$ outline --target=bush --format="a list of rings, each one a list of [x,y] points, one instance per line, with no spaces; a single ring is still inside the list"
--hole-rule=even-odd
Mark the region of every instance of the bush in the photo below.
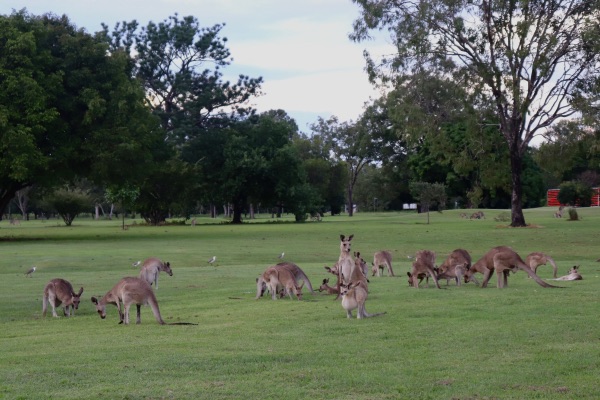
[[[57,190],[45,199],[47,204],[60,215],[67,226],[70,226],[77,215],[88,210],[92,209],[93,202],[87,192],[79,189],[70,190],[66,188]]]
[[[569,208],[568,211],[569,216],[569,220],[575,221],[579,220],[578,214],[576,208]]]

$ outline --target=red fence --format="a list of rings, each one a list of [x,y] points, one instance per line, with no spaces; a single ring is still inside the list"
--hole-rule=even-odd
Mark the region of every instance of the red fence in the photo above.
[[[559,206],[561,205],[557,198],[559,193],[560,189],[549,189],[547,192],[547,206]],[[591,201],[591,206],[600,206],[600,187],[595,187],[597,188],[593,188],[593,193]]]

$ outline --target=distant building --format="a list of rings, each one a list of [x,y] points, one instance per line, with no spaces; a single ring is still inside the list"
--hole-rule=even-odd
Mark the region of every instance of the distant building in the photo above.
[[[547,206],[559,206],[563,205],[558,200],[558,194],[560,191],[560,189],[549,189],[547,192]],[[600,187],[592,188],[593,192],[591,203],[591,206],[600,206]]]

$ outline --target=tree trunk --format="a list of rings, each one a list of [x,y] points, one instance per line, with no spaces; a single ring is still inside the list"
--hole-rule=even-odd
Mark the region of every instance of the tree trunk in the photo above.
[[[519,151],[511,148],[510,151],[511,173],[512,183],[511,210],[511,227],[525,227],[526,225],[522,207],[522,197],[523,191],[521,178],[522,170],[522,158]]]
[[[351,184],[350,184],[348,188],[348,214],[350,217],[353,216],[353,188]]]
[[[242,222],[242,215],[243,207],[239,202],[235,202],[233,206],[233,214],[232,223],[237,224],[241,224]]]

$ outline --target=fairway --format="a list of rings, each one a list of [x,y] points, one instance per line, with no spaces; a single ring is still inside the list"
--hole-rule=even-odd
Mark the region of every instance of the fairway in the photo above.
[[[325,217],[322,222],[292,223],[292,215],[279,222],[264,215],[252,222],[233,226],[220,219],[198,218],[198,224],[151,227],[128,220],[129,229],[121,230],[121,220],[99,221],[81,218],[66,228],[60,220],[27,221],[18,226],[0,222],[0,324],[0,399],[532,399],[599,399],[600,327],[598,316],[600,284],[600,208],[579,208],[580,222],[553,218],[554,207],[524,210],[528,228],[510,228],[494,219],[502,210],[485,210],[486,220],[464,220],[458,215],[465,210],[451,210],[426,216],[413,213],[358,213],[354,216]],[[396,277],[370,277],[367,312],[387,314],[363,320],[347,319],[339,301],[321,292],[311,296],[304,288],[304,300],[256,298],[255,279],[285,251],[285,260],[299,264],[317,289],[324,278],[336,279],[322,268],[338,261],[340,234],[355,236],[351,247],[371,264],[374,251],[390,250]],[[469,283],[460,287],[440,281],[442,291],[431,285],[417,289],[408,287],[406,275],[416,250],[435,250],[438,264],[456,247],[468,250],[474,262],[493,246],[509,245],[524,258],[532,251],[545,252],[557,261],[559,277],[578,264],[584,280],[573,282],[551,282],[565,288],[544,290],[523,272],[510,275],[507,289],[497,289],[495,274],[486,290]],[[103,296],[122,276],[138,276],[133,262],[154,256],[171,263],[173,277],[161,272],[156,293],[163,319],[168,323],[190,322],[198,325],[158,325],[149,307],[142,307],[141,324],[119,325],[116,307],[109,304],[105,321],[100,318],[89,298]],[[43,286],[53,278],[65,278],[77,289],[84,287],[81,304],[74,318],[41,318]],[[537,274],[544,279],[553,277],[550,265],[540,267]],[[29,279],[24,274],[34,264],[38,268]],[[215,255],[216,263],[207,263]]]

